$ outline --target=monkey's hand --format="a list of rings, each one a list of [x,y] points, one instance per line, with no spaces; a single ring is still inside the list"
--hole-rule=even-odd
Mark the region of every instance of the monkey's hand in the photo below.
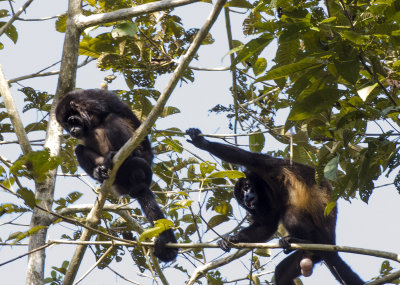
[[[220,248],[226,252],[229,252],[231,249],[231,245],[232,243],[236,243],[239,241],[236,241],[235,236],[223,235],[221,241],[220,239],[217,243]]]
[[[188,142],[193,144],[194,145],[199,148],[203,148],[207,143],[208,141],[203,137],[205,136],[200,136],[201,132],[199,129],[195,128],[188,128],[190,129],[186,130],[186,134],[187,134],[190,136],[191,140],[187,140]]]
[[[312,243],[311,241],[297,238],[295,237],[289,236],[288,236],[281,238],[279,241],[279,245],[283,248],[283,252],[286,254],[287,254],[293,251],[295,249],[291,249],[291,243]]]
[[[98,165],[100,166],[95,167],[93,171],[93,177],[97,180],[101,182],[102,182],[107,179],[108,179],[109,175],[108,174],[109,168],[103,165]]]

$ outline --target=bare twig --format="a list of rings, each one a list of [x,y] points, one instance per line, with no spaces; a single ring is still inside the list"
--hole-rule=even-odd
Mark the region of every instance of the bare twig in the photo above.
[[[9,84],[13,83],[28,79],[30,79],[38,77],[44,77],[49,76],[56,75],[60,73],[60,69],[55,71],[44,72],[40,71],[32,74],[22,76],[15,78],[11,79],[7,82],[11,83]],[[95,58],[89,58],[85,60],[82,63],[77,66],[78,68],[82,67],[95,60],[97,59]]]
[[[7,264],[24,257],[31,254],[35,253],[35,252],[43,250],[48,247],[54,244],[51,242],[48,243],[40,247],[34,249],[23,254],[5,262],[1,263],[0,262],[0,267]]]
[[[97,261],[83,276],[79,279],[73,284],[75,285],[79,284],[92,270],[101,263],[114,248],[114,247],[112,244],[106,251]]]
[[[213,269],[218,268],[229,263],[234,260],[239,258],[247,254],[250,250],[248,249],[244,249],[236,252],[228,256],[206,264],[202,266],[197,267],[197,268],[192,275],[190,279],[186,284],[186,285],[190,285],[195,283],[197,279],[201,277],[209,271]]]

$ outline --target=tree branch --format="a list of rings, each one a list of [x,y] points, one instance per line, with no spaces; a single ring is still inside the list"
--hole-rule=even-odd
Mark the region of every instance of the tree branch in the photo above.
[[[202,266],[197,267],[190,279],[186,284],[187,285],[191,285],[195,283],[197,279],[198,279],[204,275],[209,271],[213,269],[218,268],[231,262],[232,261],[237,259],[247,254],[250,250],[251,249],[244,249],[236,252],[228,256],[206,264]]]
[[[371,282],[368,282],[367,285],[375,285],[386,284],[400,277],[400,270],[394,272],[377,279]]]
[[[60,73],[60,70],[55,70],[57,71],[42,72],[40,71],[32,74],[26,75],[11,79],[8,82],[9,84],[17,82],[28,79],[30,79],[38,77],[44,77],[49,76],[56,75]],[[94,58],[90,58],[85,60],[80,64],[76,67],[78,68],[82,67],[95,60],[97,60]]]
[[[69,0],[68,13],[69,17],[67,18],[66,29],[61,62],[60,73],[54,99],[49,114],[49,119],[47,127],[44,148],[49,149],[52,156],[59,156],[62,132],[61,126],[56,122],[55,109],[58,101],[62,96],[75,87],[79,46],[80,33],[73,21],[73,17],[82,13],[81,8],[81,0]],[[49,224],[49,215],[35,207],[31,219],[30,227],[46,226],[33,235],[29,237],[29,250],[32,250],[45,244],[47,236],[47,227]],[[28,259],[26,284],[44,284],[45,251],[43,250],[30,255]],[[56,170],[49,171],[47,178],[43,181],[39,183],[35,183],[36,189],[35,198],[40,201],[39,205],[46,209],[52,209],[54,194]]]
[[[143,14],[151,13],[164,10],[170,9],[181,6],[187,5],[195,2],[199,2],[199,0],[165,0],[161,1],[155,2],[139,5],[131,8],[120,9],[120,10],[107,13],[90,15],[90,16],[79,15],[77,18],[77,26],[82,30],[91,26],[113,22],[126,19],[130,19],[133,17],[139,16]]]
[[[4,73],[2,68],[0,64],[0,92],[4,102],[7,112],[12,124],[16,134],[23,153],[25,155],[29,153],[32,149],[28,138],[19,115],[13,99],[11,93],[9,86],[4,74]]]
[[[25,11],[25,9],[34,1],[32,0],[28,0],[18,11],[18,12],[14,14],[12,18],[3,26],[0,29],[0,36],[5,32],[14,21],[18,19],[18,17],[21,13]]]

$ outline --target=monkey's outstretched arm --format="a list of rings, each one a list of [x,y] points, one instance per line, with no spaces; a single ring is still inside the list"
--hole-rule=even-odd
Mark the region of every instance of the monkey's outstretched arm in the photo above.
[[[256,153],[244,150],[234,146],[210,141],[206,140],[203,136],[199,136],[202,132],[198,129],[194,128],[190,128],[185,132],[190,136],[191,140],[186,140],[201,149],[205,150],[223,160],[230,163],[241,165],[251,170],[256,171],[260,170],[260,166],[271,166],[267,161],[271,159],[276,160],[280,160],[264,154]]]

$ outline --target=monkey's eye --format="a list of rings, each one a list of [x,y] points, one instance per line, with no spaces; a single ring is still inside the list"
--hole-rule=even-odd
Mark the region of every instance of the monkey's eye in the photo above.
[[[69,117],[68,120],[67,119],[69,125],[79,125],[79,121],[74,115],[73,117]]]

